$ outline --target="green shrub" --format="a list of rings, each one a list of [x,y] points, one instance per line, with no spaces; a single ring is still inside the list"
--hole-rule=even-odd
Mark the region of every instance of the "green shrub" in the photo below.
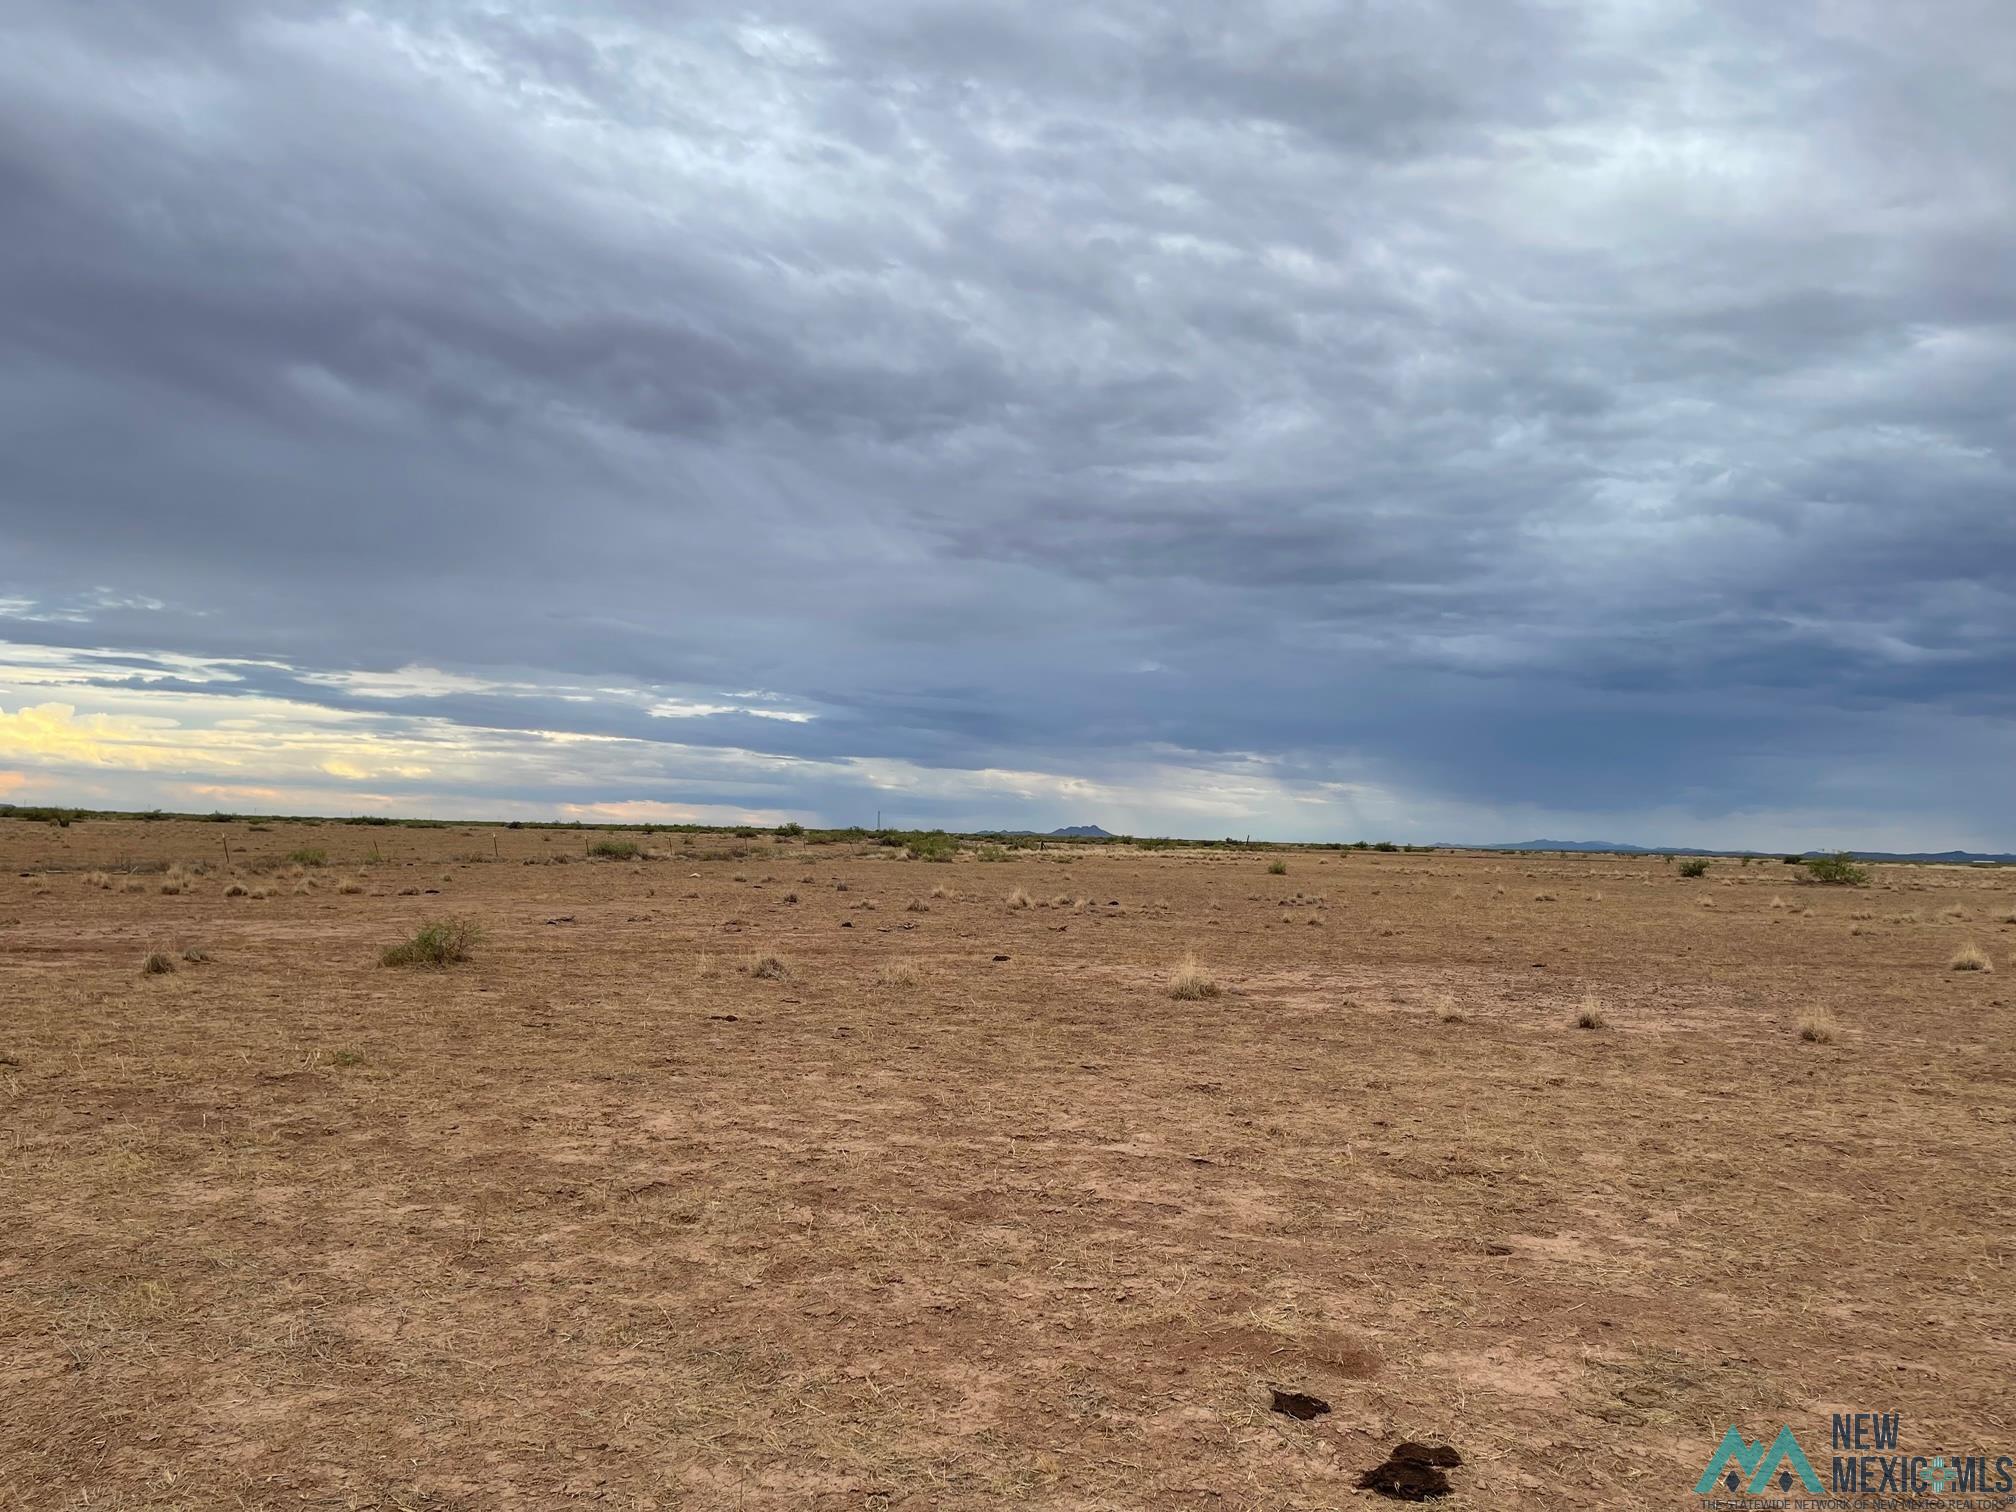
[[[957,842],[942,830],[905,836],[903,841],[909,858],[933,862],[950,863],[957,854]]]
[[[1276,859],[1269,864],[1267,868],[1268,875],[1287,875],[1288,868],[1285,860]]]
[[[1866,868],[1856,863],[1849,853],[1839,852],[1832,855],[1809,858],[1803,863],[1813,881],[1831,885],[1858,886],[1867,885],[1869,874]]]
[[[1003,863],[1011,860],[1011,854],[1006,848],[995,844],[981,846],[977,854],[977,859],[982,862],[993,863]]]
[[[643,854],[642,848],[634,842],[626,839],[603,839],[589,846],[588,854],[592,857],[622,861],[635,860]]]
[[[424,923],[410,938],[386,949],[380,956],[381,964],[390,967],[425,965],[437,967],[468,960],[474,947],[482,939],[482,930],[472,922],[458,917]]]
[[[287,862],[310,867],[318,867],[326,865],[327,858],[324,850],[317,848],[300,848],[289,853],[286,858]]]
[[[1709,868],[1709,863],[1706,859],[1697,857],[1682,860],[1677,869],[1679,875],[1684,878],[1699,878],[1704,876]]]

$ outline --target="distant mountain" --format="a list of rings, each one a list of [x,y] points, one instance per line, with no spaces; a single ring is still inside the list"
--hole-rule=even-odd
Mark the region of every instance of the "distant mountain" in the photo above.
[[[1110,833],[1095,824],[1057,828],[1049,832],[1049,837],[1068,838],[1113,838]]]
[[[1500,851],[1594,852],[1624,854],[1650,854],[1699,857],[1780,855],[1785,853],[1710,849],[1670,846],[1643,846],[1626,843],[1537,839],[1532,841],[1465,845],[1440,844],[1436,848]],[[1996,865],[2016,864],[2016,855],[2001,853],[1977,853],[1962,851],[1949,851],[1934,853],[1899,853],[1857,850],[1850,852],[1855,858],[1868,861]],[[1827,853],[1808,849],[1798,855],[1815,856]]]

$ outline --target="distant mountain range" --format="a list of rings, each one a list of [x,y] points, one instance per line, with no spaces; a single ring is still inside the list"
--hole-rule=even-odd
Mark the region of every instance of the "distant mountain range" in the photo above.
[[[1641,846],[1628,843],[1537,839],[1532,841],[1469,845],[1440,844],[1437,848],[1499,851],[1601,852],[1627,854],[1664,854],[1701,857],[1755,855],[1779,855],[1792,853],[1705,849],[1671,846]],[[1850,853],[1858,859],[1876,861],[1964,864],[2016,864],[2016,855],[2001,853],[1977,853],[1962,851],[1930,853],[1899,853],[1856,850]],[[1808,857],[1828,852],[1810,850],[1796,853]]]
[[[1048,832],[1050,837],[1069,838],[1113,838],[1110,833],[1096,825],[1081,825],[1058,828]]]

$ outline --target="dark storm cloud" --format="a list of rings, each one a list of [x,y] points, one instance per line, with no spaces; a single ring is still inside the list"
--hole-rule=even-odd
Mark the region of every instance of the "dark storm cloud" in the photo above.
[[[0,633],[11,643],[254,661],[227,681],[137,684],[790,757],[1083,775],[1120,790],[1170,752],[1306,784],[1376,783],[1432,813],[1695,814],[1790,814],[1846,792],[1870,815],[1983,842],[2016,843],[2016,802],[1949,782],[2005,750],[2016,619],[2016,293],[2015,16],[1998,3],[1833,6],[1004,3],[802,0],[738,10],[692,4],[20,4],[0,67]],[[339,676],[419,666],[471,681],[377,693]],[[832,774],[803,778],[807,808],[864,799]],[[809,720],[771,719],[724,692],[754,687]],[[915,802],[957,818],[996,800],[947,791]],[[730,710],[683,718],[650,711],[661,695]]]

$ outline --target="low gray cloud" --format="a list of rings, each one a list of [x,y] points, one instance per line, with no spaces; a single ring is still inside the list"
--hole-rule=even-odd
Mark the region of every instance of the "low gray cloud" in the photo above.
[[[1128,809],[1139,827],[1339,835],[1549,822],[1763,844],[1852,825],[1929,842],[2016,845],[2016,804],[1989,775],[2008,753],[2016,624],[2016,284],[2016,14],[1990,0],[1924,6],[1165,4],[795,0],[749,8],[591,3],[22,3],[0,70],[0,636],[0,711],[59,692],[87,718],[112,682],[73,675],[91,650],[139,658],[121,701],[152,695],[203,721],[213,699],[481,732],[493,767],[408,780],[414,804],[715,801],[855,818],[893,769],[917,811],[955,823],[1090,818],[1084,802]],[[498,741],[511,731],[607,736],[615,766],[514,768]],[[721,785],[695,751],[812,764]],[[159,656],[233,663],[229,680],[164,683]],[[41,770],[25,742],[0,767]]]

